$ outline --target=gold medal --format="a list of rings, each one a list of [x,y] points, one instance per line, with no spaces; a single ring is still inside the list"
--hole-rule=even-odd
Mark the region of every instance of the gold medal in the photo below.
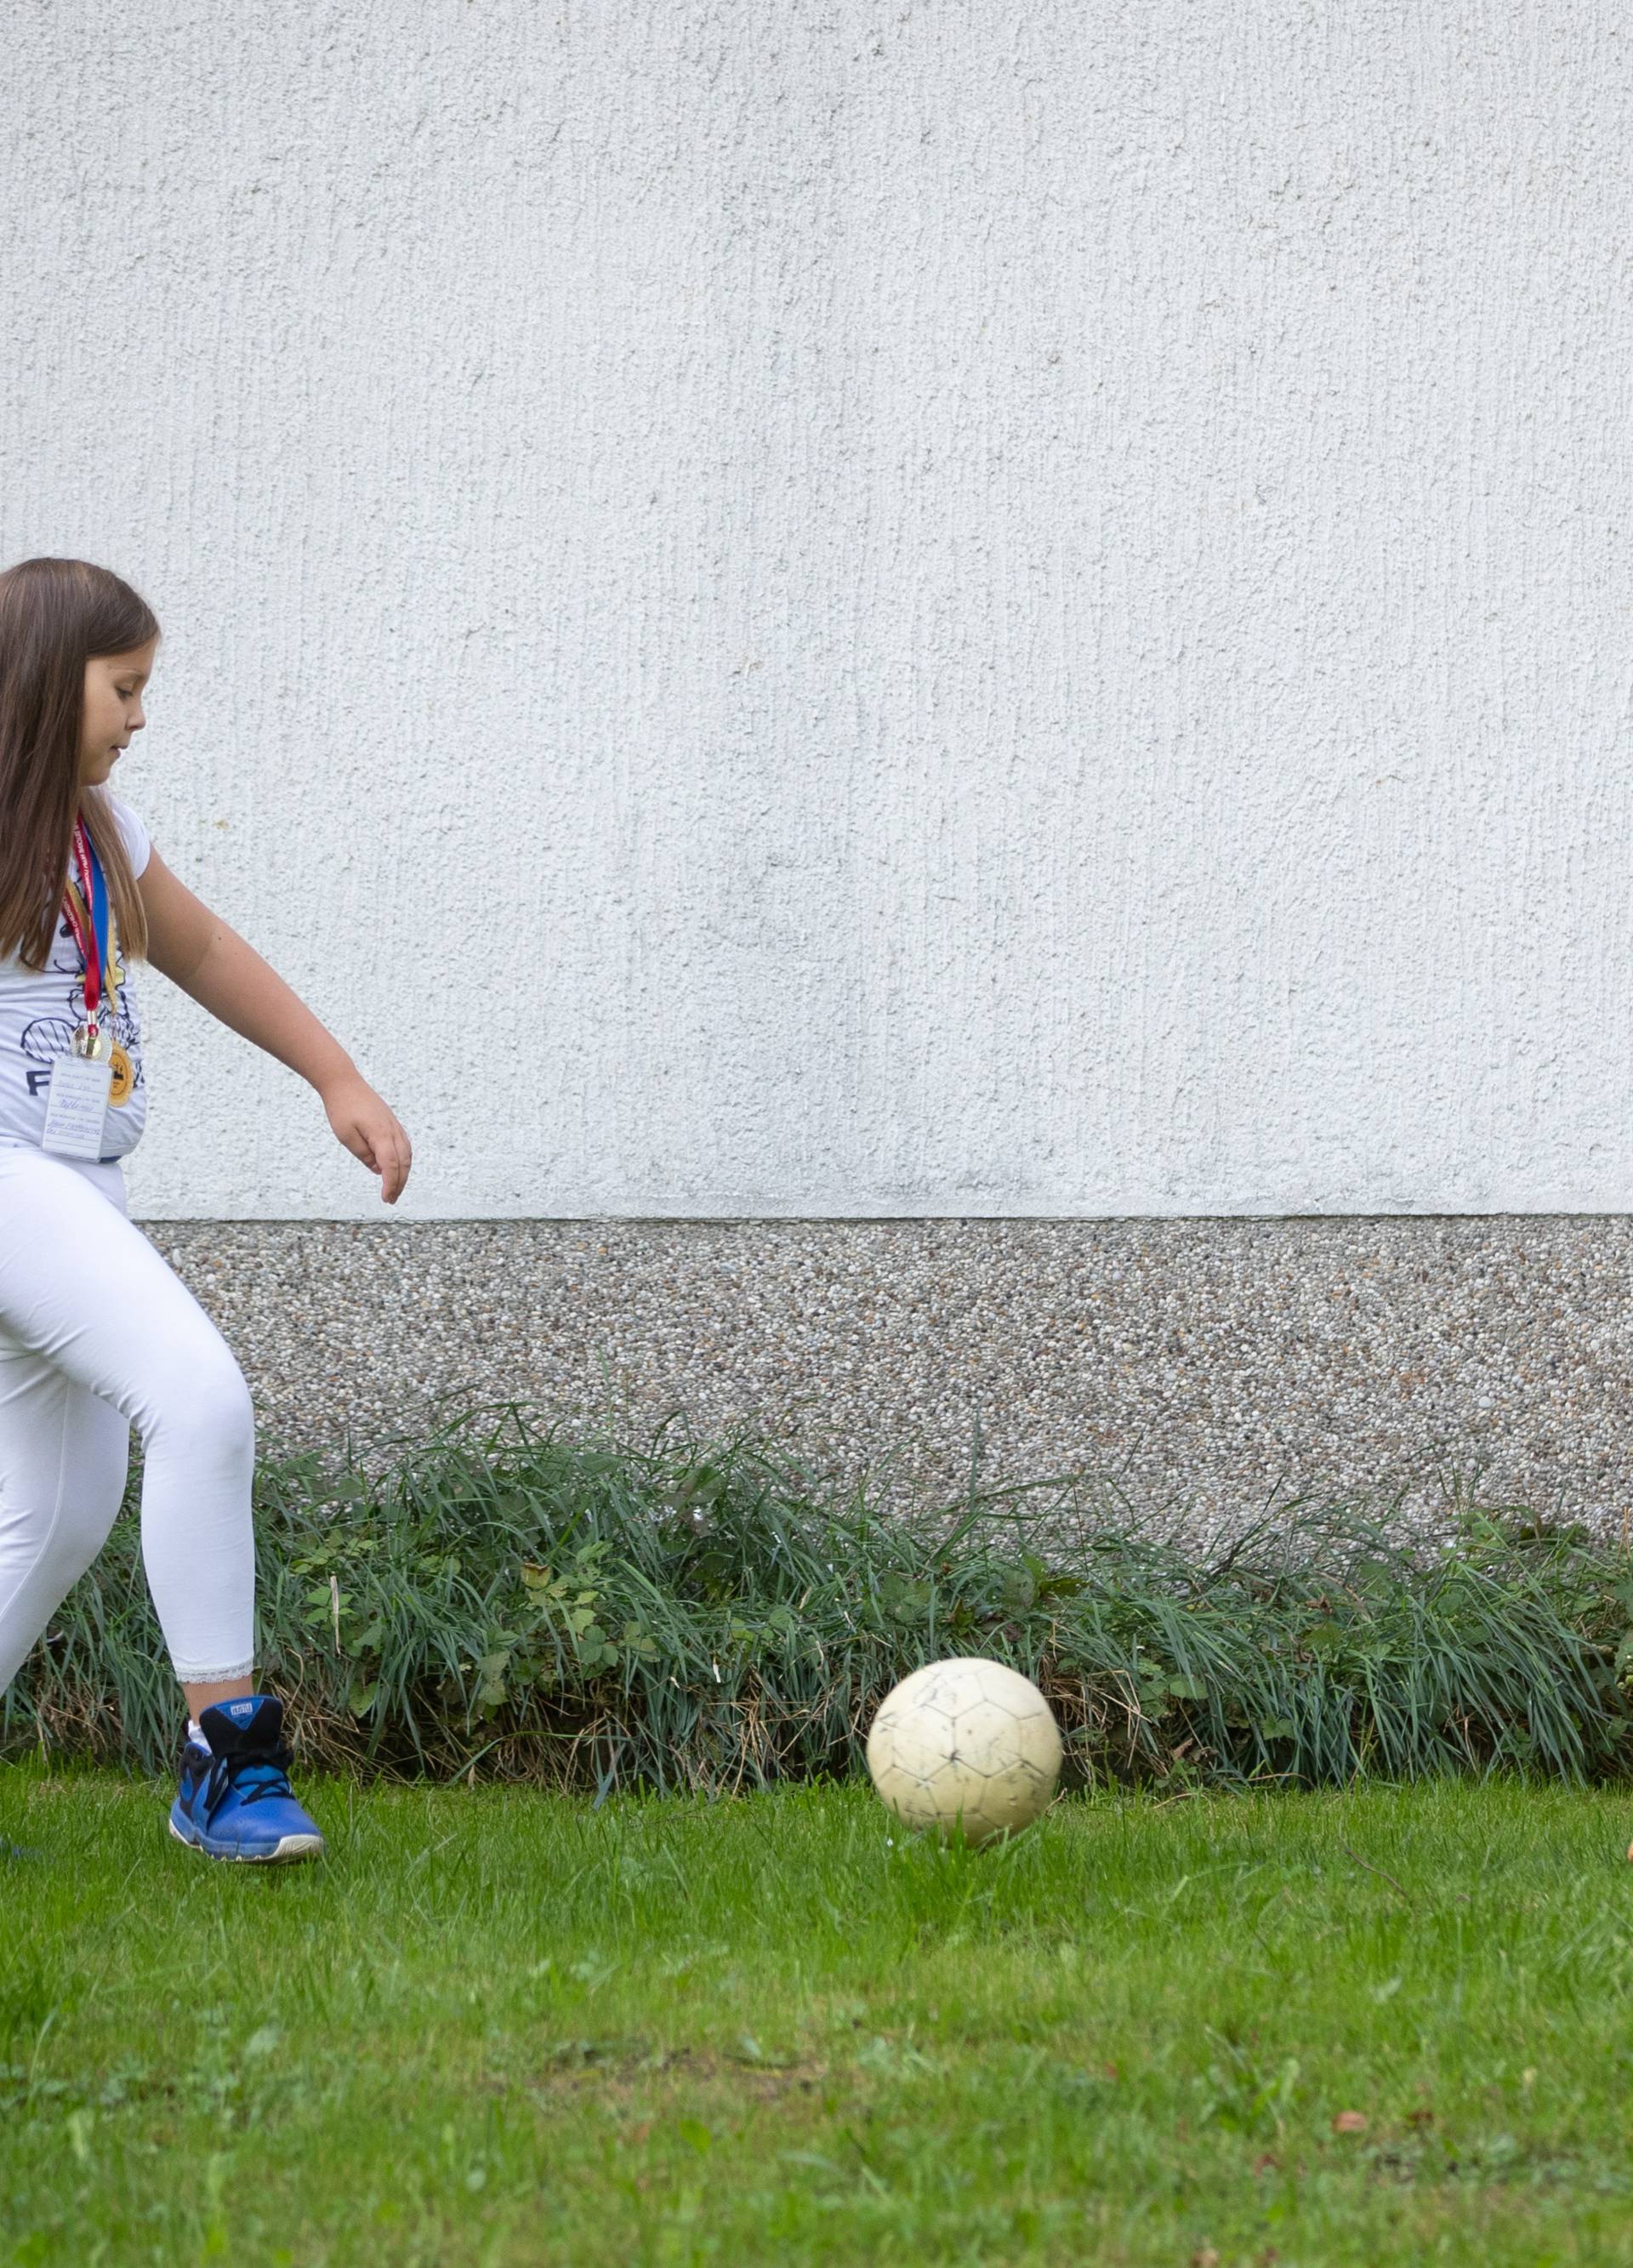
[[[129,1054],[113,1037],[119,1008],[119,990],[125,974],[119,951],[116,924],[111,905],[107,902],[102,874],[89,833],[81,817],[75,827],[74,856],[80,877],[78,887],[71,873],[66,880],[64,910],[80,951],[84,968],[83,998],[87,1020],[72,1035],[71,1053],[75,1057],[108,1064],[107,1102],[115,1106],[124,1104],[134,1091],[134,1069]],[[101,911],[107,935],[99,939],[96,915]]]

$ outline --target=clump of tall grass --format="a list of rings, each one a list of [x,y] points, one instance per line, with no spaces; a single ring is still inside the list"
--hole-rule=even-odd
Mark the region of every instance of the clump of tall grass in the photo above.
[[[1633,1763],[1633,1716],[1623,1675],[1633,1655],[1633,1563],[1626,1549],[1459,1494],[1447,1534],[1431,1545],[1403,1533],[1400,1497],[1296,1502],[1218,1548],[1162,1540],[1104,1486],[1075,1479],[982,1490],[936,1513],[879,1515],[862,1485],[822,1484],[751,1433],[702,1443],[670,1422],[643,1440],[572,1439],[507,1405],[469,1412],[421,1444],[402,1443],[377,1470],[305,1454],[269,1460],[257,1477],[262,1680],[287,1697],[306,1761],[345,1771],[491,1777],[558,1787],[728,1790],[851,1769],[876,1701],[911,1667],[944,1654],[994,1655],[1034,1676],[1056,1707],[1076,1777],[1305,1785],[1514,1767],[1578,1779],[1619,1775]],[[16,1683],[0,1714],[0,1748],[32,1745],[160,1770],[174,1759],[180,1714],[127,1517]]]

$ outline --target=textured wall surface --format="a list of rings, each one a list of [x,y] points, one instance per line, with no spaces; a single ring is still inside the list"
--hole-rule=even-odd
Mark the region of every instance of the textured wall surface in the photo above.
[[[1476,10],[1297,0],[950,0],[878,9],[857,0],[412,0],[385,9],[181,0],[22,0],[0,50],[8,371],[0,402],[0,548],[105,558],[148,591],[168,631],[147,733],[119,777],[177,871],[265,950],[348,1042],[417,1138],[407,1216],[1124,1215],[1615,1211],[1633,1206],[1629,1049],[1633,63],[1622,0],[1496,0]],[[334,1146],[311,1095],[152,981],[153,1111],[130,1186],[146,1217],[379,1216],[368,1177]]]
[[[1352,1490],[1411,1482],[1412,1517],[1434,1514],[1451,1469],[1482,1472],[1492,1494],[1621,1527],[1633,1512],[1633,1225],[1623,1219],[1156,1222],[428,1223],[402,1230],[350,1223],[174,1224],[151,1232],[245,1359],[268,1444],[369,1447],[398,1428],[422,1438],[435,1410],[512,1395],[573,1425],[592,1416],[645,1428],[679,1412],[701,1433],[747,1420],[816,1465],[853,1476],[870,1467],[881,1493],[950,1501],[967,1484],[978,1422],[988,1481],[1022,1482],[1075,1469],[1116,1478],[1136,1506],[1237,1528],[1294,1489]]]

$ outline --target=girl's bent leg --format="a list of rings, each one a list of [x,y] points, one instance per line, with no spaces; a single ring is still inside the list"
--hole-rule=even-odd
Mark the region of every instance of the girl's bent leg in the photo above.
[[[141,1231],[83,1175],[42,1152],[0,1146],[0,1327],[14,1341],[136,1426],[144,1447],[141,1540],[150,1590],[178,1676],[186,1683],[225,1684],[248,1677],[253,1667],[254,1567],[251,1504],[255,1441],[253,1410],[242,1373],[215,1326]]]

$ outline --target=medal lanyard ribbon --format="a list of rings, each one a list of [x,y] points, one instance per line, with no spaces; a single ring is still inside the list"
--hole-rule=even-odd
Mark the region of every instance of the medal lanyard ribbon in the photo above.
[[[83,818],[77,818],[73,840],[73,854],[80,887],[77,891],[70,880],[65,897],[65,912],[84,963],[84,993],[87,1027],[93,1035],[98,1031],[104,977],[103,949],[111,938],[105,875]],[[111,952],[107,963],[111,976]]]

